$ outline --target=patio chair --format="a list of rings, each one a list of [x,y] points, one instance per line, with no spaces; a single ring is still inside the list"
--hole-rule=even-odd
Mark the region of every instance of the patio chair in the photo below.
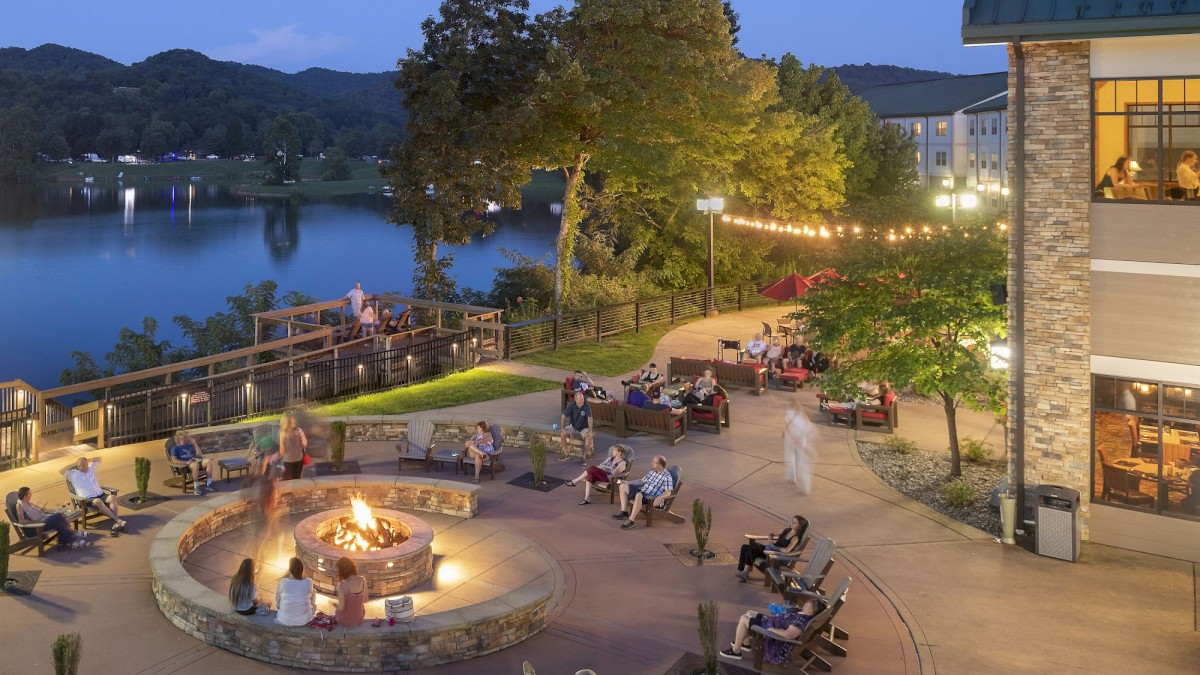
[[[46,532],[45,523],[38,523],[20,524],[17,513],[18,493],[14,491],[7,494],[5,502],[5,514],[12,526],[16,539],[10,543],[10,550],[18,552],[37,547],[39,557],[44,557],[46,545],[54,542],[58,537],[57,530]]]
[[[816,544],[811,556],[807,559],[798,556],[776,555],[790,563],[790,567],[768,568],[768,574],[772,584],[783,597],[785,601],[791,601],[807,592],[821,592],[821,585],[832,567],[836,544],[831,538],[821,538]],[[806,563],[802,571],[796,571],[796,565],[801,562]]]
[[[808,668],[813,666],[824,671],[830,671],[832,665],[812,650],[821,649],[835,656],[846,656],[847,651],[845,647],[837,643],[835,639],[849,639],[847,635],[833,624],[833,620],[844,605],[851,578],[846,576],[840,580],[837,590],[832,595],[809,594],[804,600],[816,600],[822,606],[821,610],[810,619],[800,636],[794,640],[788,640],[761,626],[751,627],[753,661],[756,669],[762,670],[766,639],[777,640],[794,646],[788,658],[790,663],[799,667],[799,673],[808,674]]]
[[[398,454],[398,471],[402,471],[404,461],[417,462],[424,466],[427,474],[433,466],[432,458],[436,443],[432,440],[433,432],[433,424],[428,420],[417,420],[409,423],[406,438],[396,442],[395,447]]]
[[[763,335],[764,339],[769,341],[772,336],[772,330],[771,326],[768,322],[762,321],[763,331]]]
[[[621,444],[625,449],[625,456],[626,470],[622,472],[610,474],[610,480],[606,483],[594,483],[593,488],[600,491],[605,491],[609,493],[610,499],[610,504],[615,503],[615,499],[618,492],[617,481],[627,478],[632,471],[633,463],[637,452],[631,447],[625,444]]]
[[[682,469],[677,465],[672,465],[667,470],[672,477],[673,489],[663,501],[660,508],[656,508],[650,503],[645,503],[639,515],[645,518],[647,527],[652,526],[656,513],[661,517],[677,524],[685,522],[684,518],[670,510],[681,489],[682,483]]]
[[[719,436],[722,427],[728,428],[730,424],[729,409],[729,396],[727,391],[718,384],[713,396],[711,405],[698,405],[687,407],[688,427],[703,426],[710,426]]]
[[[491,424],[488,429],[493,438],[493,447],[494,451],[491,455],[483,457],[481,469],[481,474],[485,471],[489,473],[490,479],[494,480],[496,472],[505,470],[504,464],[500,460],[500,455],[503,450],[503,436],[501,428],[498,424]],[[464,451],[458,454],[458,464],[456,468],[456,474],[461,470],[466,476],[469,464],[468,453]]]
[[[88,497],[76,494],[70,481],[64,478],[67,488],[68,495],[74,506],[74,508],[81,511],[80,520],[80,525],[82,530],[86,531],[89,521],[94,518],[98,518],[103,519],[109,517],[92,504],[92,500]],[[102,491],[109,494],[116,495],[118,490],[114,488],[101,486]]]
[[[1149,507],[1154,505],[1155,496],[1140,491],[1140,478],[1117,466],[1105,463],[1102,467],[1103,486],[1101,499],[1133,505],[1143,505]]]
[[[787,553],[773,552],[777,555],[767,555],[757,558],[752,562],[752,566],[762,572],[764,580],[764,586],[768,588],[771,584],[771,577],[768,570],[776,569],[802,554],[808,543],[809,539],[807,533],[810,523],[806,518],[800,515],[800,544],[792,551]],[[755,537],[747,534],[747,539],[763,541],[769,539],[766,537]],[[785,560],[783,556],[788,556],[790,560]]]
[[[201,475],[195,476],[188,462],[182,462],[174,458],[171,454],[170,449],[166,449],[166,453],[168,464],[171,469],[174,478],[179,479],[182,492],[186,494],[189,490],[189,482],[194,490],[199,484],[198,480],[208,478],[207,470],[199,468],[198,473]]]

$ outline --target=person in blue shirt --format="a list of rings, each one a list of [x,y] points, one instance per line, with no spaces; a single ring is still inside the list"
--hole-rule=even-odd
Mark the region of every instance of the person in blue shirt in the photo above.
[[[611,517],[615,519],[625,519],[620,529],[632,529],[635,525],[635,520],[647,500],[656,508],[663,508],[665,499],[674,489],[673,479],[667,468],[665,456],[657,455],[652,461],[652,469],[640,481],[620,483],[621,511]]]
[[[215,492],[217,488],[213,485],[211,459],[205,458],[196,441],[185,430],[179,430],[175,436],[175,442],[170,451],[171,458],[179,463],[186,464],[194,479],[194,492],[197,496],[202,494],[201,488],[199,484],[199,471],[203,470],[207,475],[206,489]]]
[[[568,443],[572,436],[580,436],[584,443],[584,449],[580,464],[585,464],[587,459],[593,455],[593,429],[594,425],[590,406],[586,401],[584,391],[576,391],[571,402],[567,404],[561,415],[561,425],[560,442],[561,452],[560,461],[567,461],[570,457]]]

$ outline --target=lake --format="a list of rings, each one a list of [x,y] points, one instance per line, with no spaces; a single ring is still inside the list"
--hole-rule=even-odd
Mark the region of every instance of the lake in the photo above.
[[[200,319],[227,308],[225,297],[242,293],[243,286],[271,278],[279,284],[279,295],[295,289],[324,300],[342,297],[359,281],[366,292],[410,292],[413,267],[411,228],[386,222],[390,198],[374,194],[293,200],[241,197],[229,186],[200,182],[162,182],[103,186],[67,184],[0,185],[0,294],[7,318],[0,340],[0,381],[22,379],[41,389],[57,386],[61,370],[72,366],[71,350],[89,351],[101,364],[123,326],[141,330],[143,316],[159,320],[158,337],[179,345],[182,336],[170,319],[181,314]],[[553,249],[558,223],[548,202],[527,202],[524,210],[488,215],[498,223],[495,233],[454,250],[453,276],[461,286],[490,290],[496,268],[508,265],[497,249],[504,248],[537,258]]]

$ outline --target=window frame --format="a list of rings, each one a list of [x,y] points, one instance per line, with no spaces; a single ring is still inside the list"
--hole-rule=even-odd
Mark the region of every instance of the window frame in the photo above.
[[[921,136],[923,132],[923,127],[921,121],[910,122],[910,135],[913,139]]]
[[[946,137],[948,134],[948,130],[949,122],[945,120],[939,120],[935,122],[935,136],[940,137]]]
[[[934,166],[940,167],[944,167],[948,166],[948,153],[945,151],[935,151]]]

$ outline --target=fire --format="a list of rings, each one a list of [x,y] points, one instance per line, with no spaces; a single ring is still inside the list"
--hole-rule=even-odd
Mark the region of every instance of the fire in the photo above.
[[[381,520],[373,516],[370,506],[360,497],[351,498],[352,515],[341,517],[338,524],[322,537],[326,542],[349,551],[374,551],[393,546],[404,541],[405,536],[395,528],[393,524],[386,520]]]

